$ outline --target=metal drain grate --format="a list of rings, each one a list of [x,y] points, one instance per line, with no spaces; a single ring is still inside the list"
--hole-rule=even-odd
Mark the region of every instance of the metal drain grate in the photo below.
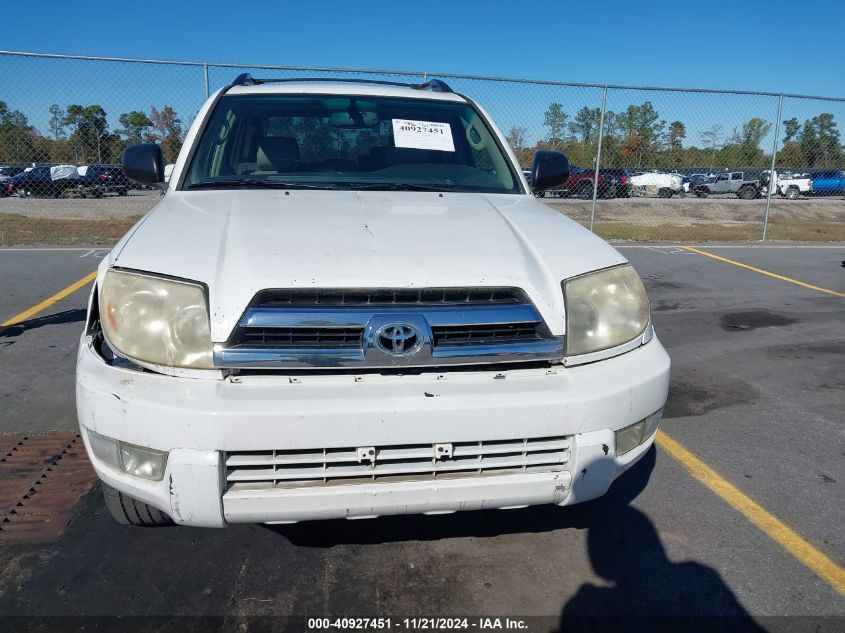
[[[87,458],[81,436],[76,432],[52,432],[54,433],[0,435],[0,542],[47,542],[56,539],[70,522],[81,497],[91,490],[96,481],[96,476]]]

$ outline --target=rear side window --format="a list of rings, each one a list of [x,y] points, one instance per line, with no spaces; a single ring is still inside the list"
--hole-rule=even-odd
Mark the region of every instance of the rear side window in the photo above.
[[[733,174],[732,175],[732,180],[742,180],[743,178],[743,174],[741,173],[735,173]]]

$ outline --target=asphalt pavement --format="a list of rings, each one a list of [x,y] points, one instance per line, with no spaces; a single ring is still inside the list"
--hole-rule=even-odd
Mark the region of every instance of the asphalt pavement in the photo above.
[[[81,500],[76,518],[57,540],[43,545],[0,545],[0,615],[313,616],[336,614],[379,616],[448,615],[545,616],[537,628],[566,630],[577,615],[643,616],[718,617],[717,623],[772,630],[845,630],[845,595],[801,558],[802,543],[831,560],[840,575],[845,557],[845,412],[845,295],[845,245],[822,247],[699,247],[704,251],[759,269],[755,271],[674,246],[621,247],[643,278],[650,294],[656,331],[673,359],[673,380],[662,430],[799,536],[780,542],[691,473],[691,466],[658,447],[616,483],[605,498],[578,506],[309,523],[289,526],[236,526],[221,530],[182,528],[143,529],[118,526],[109,518],[96,489]],[[76,429],[73,389],[74,358],[90,285],[15,326],[0,329],[0,433]],[[85,250],[0,251],[0,323],[94,271],[101,253]],[[684,619],[682,629],[706,621]]]

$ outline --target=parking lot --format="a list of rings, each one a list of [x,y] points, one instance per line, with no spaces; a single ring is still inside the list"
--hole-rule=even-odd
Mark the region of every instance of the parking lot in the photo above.
[[[206,530],[178,527],[146,529],[117,526],[107,514],[96,485],[73,506],[72,521],[58,538],[26,540],[26,530],[0,535],[0,615],[315,616],[530,615],[531,630],[567,630],[572,615],[643,616],[646,620],[610,620],[626,630],[633,621],[653,626],[667,616],[708,616],[706,628],[759,626],[767,630],[842,630],[845,620],[845,525],[843,521],[845,466],[845,244],[818,246],[621,246],[649,288],[655,327],[673,360],[672,386],[658,445],[602,499],[572,508],[543,507],[519,510]],[[31,434],[76,429],[73,363],[89,287],[84,281],[107,251],[100,249],[0,249],[0,319],[20,322],[0,329],[0,433]],[[678,630],[704,625],[705,620],[674,620]],[[79,288],[54,301],[48,298],[76,283]]]

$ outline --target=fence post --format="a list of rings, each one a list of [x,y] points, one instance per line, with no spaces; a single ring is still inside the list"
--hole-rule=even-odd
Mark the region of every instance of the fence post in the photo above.
[[[761,242],[767,240],[767,232],[769,217],[771,199],[773,190],[777,185],[776,179],[774,178],[776,162],[776,157],[779,141],[779,130],[782,113],[783,98],[783,94],[779,94],[778,99],[777,116],[774,137],[771,164],[769,178],[769,182],[767,188],[767,198],[764,219],[763,233]]]
[[[603,130],[606,107],[606,100],[609,87],[605,86],[603,90],[598,137],[598,142],[594,173],[594,182],[592,200],[592,205],[590,223],[590,231],[594,233],[596,207],[596,203],[599,175],[599,170],[601,163],[601,153],[603,137]]]
[[[208,99],[209,95],[209,84],[208,63],[206,62],[203,63],[204,69],[204,78],[205,98]]]

